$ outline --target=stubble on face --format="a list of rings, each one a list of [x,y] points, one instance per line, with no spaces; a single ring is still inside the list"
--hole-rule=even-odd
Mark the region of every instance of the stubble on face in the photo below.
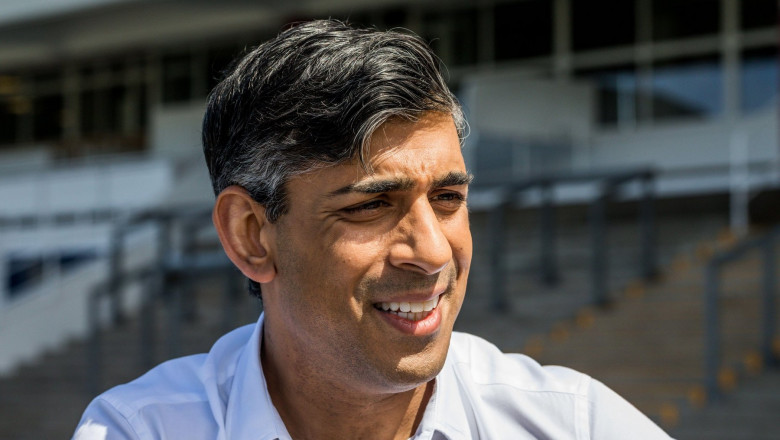
[[[314,206],[319,202],[309,195],[334,190],[358,178],[357,164],[318,171],[298,178],[290,186],[291,208],[274,226],[276,233],[274,252],[279,282],[265,294],[267,329],[282,329],[289,368],[310,375],[312,381],[333,377],[334,385],[371,392],[397,392],[411,389],[434,378],[443,366],[453,325],[463,299],[471,252],[470,234],[465,204],[452,214],[446,214],[447,222],[439,225],[454,256],[439,272],[430,275],[387,264],[387,248],[398,241],[397,234],[409,234],[408,224],[402,233],[393,221],[352,222],[339,220],[336,230],[324,226]],[[381,132],[392,134],[392,130],[406,130],[405,135],[397,137],[405,144],[382,149],[373,157],[382,159],[376,168],[377,174],[393,177],[400,172],[417,185],[443,178],[452,172],[465,173],[457,135],[450,118],[387,126]],[[438,331],[425,337],[399,334],[377,318],[376,302],[406,292],[431,292],[445,287],[439,302],[443,319]],[[418,193],[411,190],[413,194],[435,207],[439,203],[432,193]],[[393,206],[405,199],[392,195],[387,199]],[[331,180],[346,179],[333,188]],[[410,162],[425,163],[420,167],[408,166]],[[416,180],[419,172],[424,172],[425,180]]]

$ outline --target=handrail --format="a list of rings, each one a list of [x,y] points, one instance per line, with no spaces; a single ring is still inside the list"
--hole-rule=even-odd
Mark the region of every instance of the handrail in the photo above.
[[[146,289],[141,305],[141,362],[146,369],[152,366],[156,332],[154,320],[154,303],[159,299],[164,300],[167,313],[168,337],[168,352],[172,357],[179,354],[179,331],[182,314],[186,312],[187,301],[192,299],[183,297],[181,287],[194,277],[210,273],[222,273],[231,278],[237,271],[222,251],[200,253],[193,244],[198,229],[211,224],[206,220],[211,209],[197,208],[187,210],[175,209],[149,210],[128,216],[119,223],[113,232],[109,257],[109,274],[108,279],[94,287],[88,301],[89,341],[87,352],[88,377],[86,387],[91,396],[99,392],[102,378],[101,353],[102,348],[100,311],[101,301],[108,300],[111,313],[110,324],[115,325],[123,323],[121,293],[127,285],[137,282],[146,282],[154,285]],[[158,226],[158,249],[154,260],[139,268],[131,269],[124,268],[122,263],[126,246],[125,239],[132,230],[150,222]],[[185,232],[180,243],[173,243],[171,231],[175,222]],[[228,299],[225,307],[230,307],[232,299]]]
[[[555,256],[555,204],[553,198],[554,185],[572,183],[598,183],[598,193],[590,205],[591,245],[591,295],[593,304],[605,305],[609,302],[607,281],[608,273],[606,232],[607,226],[607,203],[620,186],[636,181],[640,181],[642,193],[639,212],[641,252],[641,276],[646,279],[651,279],[657,275],[657,265],[655,227],[655,191],[654,187],[655,171],[648,168],[577,172],[542,175],[515,181],[505,182],[480,179],[476,183],[483,188],[493,188],[497,195],[497,202],[489,211],[488,225],[490,234],[490,247],[492,308],[497,311],[506,310],[508,305],[505,284],[507,270],[504,255],[506,216],[508,209],[519,193],[539,188],[542,200],[540,206],[540,235],[539,257],[542,281],[551,285],[559,281],[559,276]]]
[[[780,225],[762,236],[743,241],[732,248],[714,255],[707,264],[704,271],[705,283],[705,299],[704,303],[705,321],[705,386],[709,396],[717,396],[719,392],[719,377],[721,370],[721,341],[719,296],[720,272],[723,267],[742,258],[748,252],[758,249],[762,251],[763,270],[762,281],[762,306],[760,351],[763,358],[768,365],[777,364],[780,360],[774,352],[773,345],[776,329],[776,305],[775,248],[780,238]]]
[[[111,299],[112,318],[115,324],[121,323],[123,319],[121,308],[121,285],[125,276],[122,271],[124,241],[129,234],[143,225],[151,223],[159,225],[158,238],[158,261],[163,261],[168,255],[171,249],[171,242],[170,230],[171,222],[177,219],[199,217],[210,214],[211,207],[191,206],[189,207],[172,207],[164,209],[150,209],[126,215],[113,230],[110,242],[109,259],[109,279],[108,294]]]

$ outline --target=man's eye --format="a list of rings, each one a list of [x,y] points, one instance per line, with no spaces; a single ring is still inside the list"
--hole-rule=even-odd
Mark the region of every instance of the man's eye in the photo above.
[[[373,200],[359,205],[348,207],[343,209],[343,211],[349,214],[353,214],[366,213],[376,210],[384,206],[388,206],[387,202],[380,200]]]
[[[436,195],[433,199],[434,202],[441,202],[447,204],[451,206],[460,206],[466,199],[464,195],[456,192],[447,192]]]

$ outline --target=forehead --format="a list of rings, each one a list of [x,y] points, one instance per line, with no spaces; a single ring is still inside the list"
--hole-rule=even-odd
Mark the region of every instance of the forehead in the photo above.
[[[450,115],[438,113],[427,113],[417,121],[395,120],[388,121],[377,129],[370,138],[366,156],[368,164],[368,175],[391,173],[402,167],[407,172],[415,171],[424,173],[441,171],[441,169],[454,170],[465,170],[458,134],[453,119]]]
[[[318,199],[328,200],[336,196],[353,193],[377,193],[382,181],[388,190],[410,190],[414,188],[424,189],[440,182],[448,181],[447,176],[454,172],[461,175],[467,175],[460,147],[460,141],[451,116],[431,113],[423,116],[417,121],[390,120],[377,129],[370,139],[365,158],[366,166],[362,166],[355,161],[327,167],[292,178],[286,185],[292,203],[313,206]],[[366,185],[372,187],[369,192]]]

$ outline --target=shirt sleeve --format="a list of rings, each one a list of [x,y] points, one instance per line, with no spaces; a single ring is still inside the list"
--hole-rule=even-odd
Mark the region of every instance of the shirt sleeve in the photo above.
[[[72,440],[133,440],[140,439],[140,437],[131,426],[125,417],[112,405],[103,399],[99,397],[92,401],[85,411],[74,434]]]
[[[619,395],[599,381],[592,379],[589,389],[589,402],[591,439],[606,440],[620,440],[628,438],[639,440],[671,439],[672,438],[646,416]]]

